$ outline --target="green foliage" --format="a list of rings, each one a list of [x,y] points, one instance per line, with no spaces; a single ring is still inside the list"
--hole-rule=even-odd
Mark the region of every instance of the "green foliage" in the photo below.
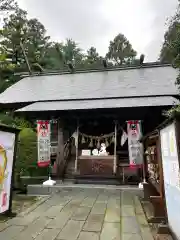
[[[37,164],[37,136],[36,131],[35,131],[31,128],[26,128],[22,129],[19,135],[19,138],[17,151],[16,168],[15,166],[16,177],[17,175],[22,176],[37,176],[42,175],[47,176],[48,172],[48,169],[46,168],[39,168]]]
[[[173,17],[171,21],[168,29],[164,37],[164,41],[160,54],[160,58],[161,62],[168,62],[173,64],[173,68],[174,67],[180,70],[180,7],[178,7],[177,12],[175,15],[175,17]],[[177,83],[178,87],[180,83],[180,75],[178,75],[176,83]]]
[[[96,62],[100,60],[100,57],[96,49],[97,48],[92,47],[88,50],[87,49],[87,54],[86,58],[87,56],[87,61],[92,64],[92,63]]]
[[[36,19],[27,19],[27,12],[19,8],[17,8],[15,12],[11,14],[9,18],[4,19],[4,23],[3,27],[1,31],[1,35],[3,39],[1,42],[1,49],[7,51],[7,49],[11,49],[12,52],[15,53],[18,61],[17,67],[24,67],[27,71],[25,61],[22,49],[20,43],[23,43],[24,48],[30,64],[33,63],[37,63],[41,64],[46,65],[46,61],[44,61],[44,56],[46,52],[47,47],[50,45],[49,40],[49,36],[46,36],[46,30],[44,26]]]
[[[77,66],[79,64],[80,64],[83,58],[84,57],[81,49],[79,48],[77,43],[71,39],[66,39],[65,43],[55,43],[55,45],[54,46],[57,52],[59,57],[59,61],[63,64],[67,65],[70,62]]]
[[[17,3],[13,0],[0,0],[0,11],[8,11],[13,10],[17,7]]]
[[[135,58],[137,54],[135,50],[132,47],[132,46],[125,36],[122,34],[118,34],[114,39],[113,41],[110,41],[109,50],[106,56],[108,59],[112,60],[118,65],[127,64],[132,63],[132,62]]]
[[[102,58],[93,46],[88,50],[86,55],[79,46],[78,43],[71,39],[66,39],[65,42],[51,42],[50,37],[46,35],[46,30],[43,24],[34,18],[28,19],[27,12],[19,8],[17,4],[12,0],[2,0],[0,3],[0,8],[2,3],[3,8],[6,6],[13,6],[14,11],[12,11],[8,18],[5,18],[0,34],[0,93],[4,91],[8,87],[20,80],[21,72],[28,72],[29,68],[26,60],[27,58],[32,72],[39,72],[58,70],[68,70],[68,64],[72,63],[76,69],[90,69],[94,68],[99,69],[103,69]],[[133,63],[136,55],[136,53],[127,39],[123,34],[119,34],[114,40],[110,42],[109,50],[106,56],[109,59],[108,66],[127,64]]]
[[[163,112],[163,115],[167,117],[168,118],[172,118],[176,116],[180,116],[180,105],[176,105],[178,106],[173,106],[172,108],[168,110]]]
[[[177,9],[177,11],[174,17],[171,19],[169,27],[164,37],[164,41],[160,54],[160,60],[161,62],[165,62],[172,63],[173,67],[177,68],[179,72],[178,76],[176,80],[176,85],[177,83],[178,88],[180,88],[180,4]],[[180,111],[180,105],[176,106],[173,106],[170,110],[165,112],[164,115],[168,117],[172,117],[176,115],[179,115]]]
[[[36,138],[36,133],[30,128],[25,128],[20,132],[19,137],[17,154],[16,167],[16,172],[17,172],[21,175],[29,175],[31,172],[32,171],[37,168],[37,157]],[[36,161],[36,165],[35,163]]]
[[[47,176],[48,172],[48,168],[39,168],[37,165],[37,134],[33,127],[34,127],[33,124],[22,118],[16,117],[15,117],[10,113],[1,113],[0,116],[0,123],[15,127],[22,129],[19,135],[18,143],[17,148],[17,157],[15,169],[16,185],[19,181],[20,176],[24,175],[33,176]]]
[[[44,26],[36,19],[27,19],[27,12],[23,10],[16,6],[15,11],[12,12],[9,17],[4,19],[4,23],[2,28],[0,31],[0,35],[1,39],[0,44],[0,92],[2,92],[8,87],[16,82],[21,79],[17,74],[15,77],[15,73],[23,72],[27,72],[28,68],[25,60],[24,51],[28,60],[30,65],[33,71],[44,71],[44,68],[51,68],[52,64],[47,51],[51,44],[47,35],[46,37],[46,30]],[[23,44],[24,52],[23,51],[22,46]]]
[[[160,61],[163,62],[173,63],[174,61],[177,57],[179,53],[179,42],[178,42],[180,38],[179,39],[180,29],[180,23],[177,21],[173,22],[172,21],[167,31],[164,36],[164,41],[163,45],[161,49],[160,56]]]
[[[20,128],[20,129],[25,128],[30,128],[34,126],[29,122],[26,120],[22,118],[16,117],[14,117],[12,113],[0,113],[0,122],[1,124],[5,124],[10,126]]]

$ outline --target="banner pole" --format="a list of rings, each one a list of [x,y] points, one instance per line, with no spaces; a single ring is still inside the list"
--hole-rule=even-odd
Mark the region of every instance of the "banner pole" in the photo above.
[[[75,166],[75,172],[77,172],[78,160],[78,149],[79,135],[79,120],[77,120],[77,129],[75,142],[76,144],[75,143],[76,147],[76,153]]]
[[[142,151],[143,157],[142,155],[143,160],[142,165],[142,177],[143,183],[146,183],[145,174],[145,166],[144,162],[145,164],[144,157],[144,146],[142,143]],[[140,121],[140,125],[141,135],[143,135],[142,128],[142,121]]]
[[[47,164],[43,163],[43,165],[41,166],[48,167],[48,180],[43,182],[43,185],[46,186],[52,186],[56,184],[56,181],[52,180],[51,177],[51,151],[50,153],[51,147],[50,139],[51,133],[51,121],[49,120],[44,120],[40,122],[43,122],[47,125],[45,129],[46,129],[46,131],[41,133],[44,134],[41,137],[43,136],[44,138],[44,147],[46,151],[43,154],[44,157],[47,162]],[[43,161],[42,160],[42,157],[41,154],[43,153],[40,154],[40,149],[38,149],[38,161]],[[38,145],[39,143],[39,132],[38,130]],[[38,148],[40,147],[39,145]],[[43,162],[39,162],[41,163]]]
[[[114,143],[114,157],[113,170],[114,174],[116,174],[117,166],[117,121],[115,121],[115,130],[114,128],[115,132],[115,135],[114,133],[115,138]]]

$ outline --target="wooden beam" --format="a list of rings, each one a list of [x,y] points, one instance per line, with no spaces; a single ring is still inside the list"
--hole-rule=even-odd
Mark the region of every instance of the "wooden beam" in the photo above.
[[[115,133],[114,134],[115,138],[114,143],[114,157],[113,170],[114,174],[116,174],[117,166],[117,151],[116,153],[117,147],[117,121],[115,121],[115,126],[114,131]]]
[[[74,170],[75,168],[75,173],[77,173],[78,163],[78,149],[79,135],[79,121],[77,121],[77,127],[75,141],[76,152],[75,165]]]
[[[64,160],[64,143],[63,128],[63,124],[62,120],[58,120],[58,145],[57,160],[56,159],[57,165],[57,177],[59,178],[63,177],[61,175],[63,169],[61,169],[63,166],[63,164],[62,164]]]

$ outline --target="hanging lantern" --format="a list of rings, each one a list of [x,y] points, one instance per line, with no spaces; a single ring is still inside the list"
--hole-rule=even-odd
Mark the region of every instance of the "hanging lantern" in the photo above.
[[[100,139],[98,137],[97,145],[97,149],[101,148],[100,147]]]
[[[91,138],[89,145],[90,148],[93,148],[93,139]]]
[[[82,135],[81,142],[82,144],[86,143],[85,137]]]

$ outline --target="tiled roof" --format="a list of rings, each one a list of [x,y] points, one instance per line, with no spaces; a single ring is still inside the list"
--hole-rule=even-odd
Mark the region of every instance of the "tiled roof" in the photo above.
[[[159,66],[143,67],[111,70],[105,71],[95,71],[71,74],[49,75],[27,77],[10,87],[1,94],[0,95],[0,103],[28,103],[40,101],[76,100],[81,99],[94,99],[117,98],[145,96],[167,95],[171,96],[179,94],[178,93],[175,83],[177,75],[177,70],[176,70],[170,66],[164,65]]]
[[[16,111],[19,112],[26,112],[53,111],[74,110],[95,109],[101,109],[122,108],[132,107],[157,106],[170,106],[179,104],[179,101],[173,97],[169,96],[161,96],[159,97],[145,97],[127,98],[109,99],[87,100],[78,100],[60,101],[38,102],[29,105],[18,110]]]

